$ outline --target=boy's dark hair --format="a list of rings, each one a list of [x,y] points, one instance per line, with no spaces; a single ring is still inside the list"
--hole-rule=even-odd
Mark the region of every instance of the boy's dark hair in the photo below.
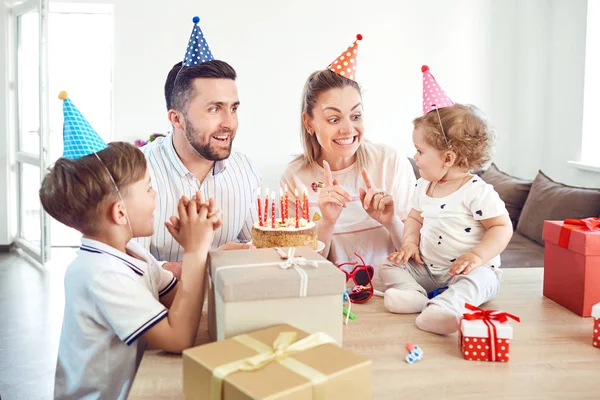
[[[146,171],[146,160],[142,152],[134,145],[124,142],[111,142],[107,148],[97,153],[106,169],[101,164],[97,157],[93,154],[74,160],[63,158],[58,159],[55,164],[44,178],[39,193],[41,203],[45,211],[58,221],[85,234],[93,234],[97,232],[95,224],[99,212],[106,199],[116,199],[117,195],[113,183],[106,170],[107,168],[123,196],[127,193],[128,186],[144,178]]]
[[[235,80],[237,76],[235,70],[228,63],[218,60],[212,60],[192,66],[182,66],[182,62],[175,64],[170,71],[167,77],[164,88],[164,92],[167,110],[173,110],[184,111],[187,105],[188,101],[196,95],[193,84],[193,81],[198,78],[218,78]]]

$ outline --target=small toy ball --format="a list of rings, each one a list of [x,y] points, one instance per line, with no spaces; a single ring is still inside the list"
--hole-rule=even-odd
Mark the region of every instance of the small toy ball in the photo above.
[[[65,100],[68,96],[67,92],[65,91],[61,91],[58,96],[60,100]]]
[[[201,19],[197,16],[194,16],[193,19],[193,23],[197,24],[200,20]]]

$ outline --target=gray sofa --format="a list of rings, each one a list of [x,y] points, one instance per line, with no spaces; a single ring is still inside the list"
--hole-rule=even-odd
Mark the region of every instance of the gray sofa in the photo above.
[[[569,186],[554,181],[540,171],[533,181],[524,180],[509,175],[499,170],[493,163],[488,169],[476,172],[483,180],[492,185],[506,205],[514,228],[514,234],[509,244],[501,256],[503,268],[544,267],[544,243],[542,238],[543,220],[563,220],[567,218],[584,218],[592,216],[600,216],[600,189],[582,188]],[[417,178],[419,178],[419,172],[413,159],[409,158]]]

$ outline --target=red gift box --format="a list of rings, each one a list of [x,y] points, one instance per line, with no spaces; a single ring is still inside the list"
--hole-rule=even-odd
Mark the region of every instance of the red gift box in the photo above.
[[[589,218],[581,220],[544,221],[543,238],[545,242],[544,259],[544,274],[543,295],[581,316],[588,318],[591,314],[591,309],[594,304],[600,302],[600,218]]]
[[[472,313],[465,313],[461,319],[459,333],[459,347],[465,360],[507,362],[510,357],[510,343],[513,337],[513,328],[508,322],[508,317],[520,322],[519,317],[503,312],[495,310],[483,310],[469,304],[465,304],[466,308],[473,311]]]
[[[600,348],[600,303],[599,303],[592,307],[592,316],[594,319],[593,333],[593,337],[592,342],[594,347]]]

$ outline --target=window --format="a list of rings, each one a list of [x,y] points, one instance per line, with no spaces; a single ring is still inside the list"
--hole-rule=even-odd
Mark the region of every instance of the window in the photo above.
[[[587,20],[584,92],[584,101],[583,124],[581,158],[580,162],[573,162],[581,168],[600,171],[600,160],[595,149],[600,148],[600,124],[597,116],[600,108],[600,99],[598,96],[600,89],[600,2],[596,1],[588,1]]]
[[[112,91],[113,55],[113,6],[108,4],[58,3],[51,2],[48,23],[48,56],[50,136],[49,161],[51,166],[62,154],[63,147],[62,126],[63,118],[62,101],[58,99],[58,94],[62,89],[68,92],[69,97],[102,138],[107,142],[112,141]],[[67,227],[52,219],[50,231],[52,246],[79,246],[81,233]]]

